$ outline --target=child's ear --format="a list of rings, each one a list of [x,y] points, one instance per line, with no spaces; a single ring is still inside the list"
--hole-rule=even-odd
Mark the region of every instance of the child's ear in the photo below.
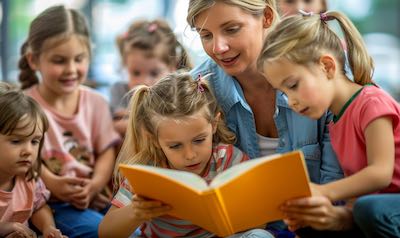
[[[333,56],[329,55],[322,55],[320,58],[319,62],[322,68],[328,79],[332,79],[334,76],[336,72],[336,62]]]
[[[29,65],[32,70],[36,71],[38,67],[36,63],[36,61],[32,53],[30,52],[25,55],[25,56]]]
[[[221,114],[222,113],[218,112],[215,117],[212,124],[213,134],[216,133],[219,122],[221,119]]]
[[[267,6],[264,10],[263,22],[263,26],[264,28],[268,28],[271,27],[272,24],[274,20],[274,16],[273,11],[270,7]]]

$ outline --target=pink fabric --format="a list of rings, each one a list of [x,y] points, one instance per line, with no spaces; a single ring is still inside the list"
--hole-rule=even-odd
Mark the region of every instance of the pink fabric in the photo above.
[[[395,142],[395,168],[391,184],[386,188],[380,191],[382,193],[400,192],[400,106],[392,97],[380,88],[373,86],[365,86],[357,97],[351,103],[347,108],[339,120],[335,123],[331,122],[329,128],[332,146],[336,153],[342,168],[346,176],[352,175],[367,166],[366,142],[364,132],[369,123],[381,117],[391,117],[393,125],[393,131]]]
[[[40,179],[36,183],[35,180],[27,181],[23,178],[16,176],[14,188],[10,191],[6,191],[0,190],[0,221],[17,222],[26,224],[32,213],[42,207],[46,202],[49,196],[49,192],[44,185]]]
[[[55,174],[82,177],[90,177],[95,163],[96,156],[120,141],[120,137],[113,127],[111,115],[108,104],[104,98],[98,93],[87,87],[81,85],[80,90],[78,110],[76,114],[70,117],[66,117],[56,112],[41,96],[38,91],[37,86],[34,86],[25,92],[35,99],[43,108],[49,120],[49,129],[45,136],[46,137],[42,151],[42,156],[48,168]]]

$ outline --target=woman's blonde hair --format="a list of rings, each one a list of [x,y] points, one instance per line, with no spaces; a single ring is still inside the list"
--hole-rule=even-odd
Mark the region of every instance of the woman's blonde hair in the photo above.
[[[273,18],[274,22],[279,19],[278,14],[276,8],[276,4],[275,0],[190,0],[189,3],[187,19],[188,24],[193,28],[195,27],[195,18],[202,12],[208,9],[214,5],[218,1],[231,5],[236,6],[246,11],[255,16],[261,16],[264,14],[264,10],[268,7],[273,11],[274,17]]]
[[[263,71],[265,61],[271,61],[283,57],[294,63],[304,65],[314,63],[318,61],[322,53],[327,51],[333,54],[339,64],[344,75],[345,71],[346,54],[343,48],[343,43],[334,31],[332,31],[326,21],[337,20],[343,32],[347,49],[348,62],[356,83],[363,85],[372,82],[372,76],[374,67],[372,58],[369,56],[364,43],[360,34],[354,25],[344,14],[334,11],[330,11],[322,14],[304,15],[297,15],[288,17],[284,19],[273,28],[264,43],[261,54],[259,56],[257,64],[258,69]]]
[[[156,166],[160,166],[166,163],[166,158],[158,143],[158,127],[160,122],[164,119],[179,119],[193,115],[199,112],[204,112],[203,116],[211,123],[215,123],[216,127],[216,132],[213,136],[213,143],[225,143],[230,144],[234,143],[236,138],[234,133],[227,128],[224,122],[224,118],[211,89],[204,78],[194,80],[188,72],[176,72],[168,75],[160,80],[154,85],[150,87],[143,85],[136,87],[130,102],[128,110],[130,110],[129,117],[128,126],[124,141],[118,157],[114,172],[115,178],[115,185],[120,185],[122,177],[118,172],[118,166],[120,163],[131,164],[143,164]],[[216,121],[218,114],[222,116]]]

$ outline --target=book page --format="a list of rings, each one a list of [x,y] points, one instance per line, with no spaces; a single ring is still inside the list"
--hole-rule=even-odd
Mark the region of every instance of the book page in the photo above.
[[[196,190],[200,190],[200,191],[208,189],[208,186],[206,181],[201,177],[196,174],[184,171],[175,170],[171,169],[142,165],[133,165],[134,167],[139,169],[141,170],[145,170],[153,173],[158,174],[161,176],[170,178],[178,183],[182,184]],[[130,165],[123,165],[126,167],[130,167]]]
[[[273,155],[272,155],[260,158],[252,159],[239,164],[235,165],[219,174],[214,178],[210,184],[210,188],[213,188],[221,186],[225,183],[228,182],[234,178],[239,176],[249,170],[249,169],[267,161],[273,160],[274,159],[280,157],[280,154],[275,154]]]

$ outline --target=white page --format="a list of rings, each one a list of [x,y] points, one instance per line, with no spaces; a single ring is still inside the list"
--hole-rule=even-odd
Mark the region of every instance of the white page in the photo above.
[[[228,182],[234,178],[247,171],[253,167],[268,160],[269,161],[279,157],[282,154],[275,154],[269,156],[258,158],[252,159],[233,166],[230,168],[219,174],[214,178],[210,184],[210,187],[213,188],[220,186]]]
[[[208,188],[207,182],[201,177],[199,175],[192,173],[189,172],[170,169],[141,165],[133,165],[136,167],[149,171],[153,171],[166,177],[168,177],[172,179],[188,186],[192,188],[196,188],[198,190],[207,190]]]

